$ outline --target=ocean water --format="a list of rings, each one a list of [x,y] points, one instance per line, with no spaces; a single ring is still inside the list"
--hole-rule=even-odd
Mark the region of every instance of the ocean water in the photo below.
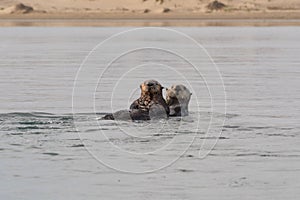
[[[1,157],[0,172],[0,199],[200,199],[298,199],[300,194],[300,124],[300,79],[300,28],[291,26],[279,27],[179,27],[167,29],[150,28],[133,30],[129,27],[0,27],[0,153]],[[123,121],[104,121],[99,119],[106,113],[126,108],[139,94],[139,84],[145,79],[157,79],[165,87],[180,83],[185,84],[193,93],[190,105],[190,116],[185,118],[171,118],[166,121],[135,122]]]

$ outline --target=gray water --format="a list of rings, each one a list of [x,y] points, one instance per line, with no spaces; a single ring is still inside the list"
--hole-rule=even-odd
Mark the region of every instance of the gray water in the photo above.
[[[0,152],[1,156],[0,173],[0,199],[298,199],[300,194],[300,142],[299,138],[300,96],[299,78],[300,72],[300,27],[225,27],[175,28],[202,44],[217,65],[222,76],[226,94],[214,68],[204,51],[199,52],[183,39],[176,40],[183,54],[199,64],[199,69],[206,79],[211,91],[210,95],[203,81],[188,64],[181,61],[166,52],[149,49],[130,53],[116,62],[103,74],[103,78],[95,86],[95,82],[105,67],[103,60],[113,57],[115,51],[121,51],[133,44],[147,44],[147,47],[163,43],[175,48],[172,36],[164,40],[152,33],[152,41],[140,36],[124,38],[103,48],[90,57],[85,64],[90,70],[81,70],[81,78],[77,71],[87,55],[98,43],[119,32],[130,28],[46,27],[9,27],[0,29],[0,79],[1,83],[0,110]],[[190,116],[184,119],[172,118],[167,121],[141,122],[116,122],[100,120],[104,113],[124,108],[139,95],[139,85],[144,79],[155,78],[167,87],[175,83],[185,83],[193,92],[190,108]],[[115,85],[121,76],[129,69],[142,63],[148,64],[130,73],[121,80],[119,85]],[[161,63],[174,67],[175,71],[161,65],[152,64]],[[185,74],[185,79],[179,77],[178,72]],[[212,110],[211,97],[215,98]],[[208,129],[213,116],[212,127]],[[204,152],[204,156],[199,157],[199,153]],[[227,101],[225,110],[225,93]]]

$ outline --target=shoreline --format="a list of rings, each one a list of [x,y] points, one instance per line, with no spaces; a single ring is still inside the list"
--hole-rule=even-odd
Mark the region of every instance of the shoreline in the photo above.
[[[130,13],[53,13],[39,13],[17,14],[0,14],[0,27],[19,26],[300,26],[300,12],[283,12],[238,12],[234,12],[194,13],[190,14],[184,13],[175,13],[152,14]]]
[[[255,26],[259,27],[278,26],[300,26],[300,20],[278,20],[274,19],[268,20],[254,20],[250,19],[242,20],[231,20],[227,19],[217,20],[212,19],[198,20],[178,20],[174,19],[164,20],[153,20],[131,19],[91,19],[87,20],[83,19],[79,20],[80,19],[11,19],[1,20],[0,18],[0,27],[197,27],[220,26],[235,26],[240,27],[245,26]]]

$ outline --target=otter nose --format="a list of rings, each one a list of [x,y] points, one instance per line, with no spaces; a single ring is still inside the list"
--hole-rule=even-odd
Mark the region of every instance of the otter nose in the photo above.
[[[148,86],[150,87],[154,85],[154,83],[147,83],[147,87]]]

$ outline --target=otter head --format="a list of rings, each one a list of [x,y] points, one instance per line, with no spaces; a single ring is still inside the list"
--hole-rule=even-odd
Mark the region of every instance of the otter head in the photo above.
[[[187,116],[188,114],[188,106],[192,93],[183,85],[174,85],[170,87],[172,88],[166,88],[166,101],[170,109],[170,116]]]
[[[154,80],[147,80],[143,82],[140,86],[141,90],[141,94],[142,96],[146,96],[151,95],[149,96],[158,95],[162,95],[162,91],[163,87],[162,86],[158,81]]]

